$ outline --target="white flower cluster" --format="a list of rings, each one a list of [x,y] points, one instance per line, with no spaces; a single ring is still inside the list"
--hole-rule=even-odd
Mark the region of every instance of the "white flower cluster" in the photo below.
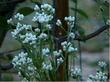
[[[45,70],[52,70],[52,66],[50,62],[49,64],[43,62],[42,64],[42,68]]]
[[[64,20],[68,22],[67,23],[71,28],[75,26],[74,25],[75,17],[73,16],[74,17],[71,16],[63,18],[66,19]]]
[[[22,43],[23,41],[23,43],[27,43],[31,45],[36,43],[37,38],[35,37],[37,36],[31,33],[27,33],[24,35],[20,35],[20,39],[23,39]]]
[[[98,73],[97,71],[95,78],[97,79],[95,80],[102,81],[106,81],[107,80],[107,76],[106,73],[99,71]]]
[[[24,15],[19,13],[18,13],[13,17],[19,20],[20,21],[24,19]]]
[[[81,72],[80,68],[75,67],[75,68],[70,70],[71,76],[74,77],[80,77],[81,76]]]
[[[99,71],[95,74],[97,75],[89,75],[89,76],[88,80],[92,82],[93,80],[93,82],[96,81],[105,81],[103,82],[107,81],[108,77],[107,77],[106,73],[102,72],[103,71]]]
[[[106,62],[102,61],[100,61],[99,60],[98,65],[103,68],[106,67],[107,63],[106,65]]]
[[[75,35],[72,31],[70,34],[69,32],[69,37],[73,39],[75,38]]]
[[[36,4],[34,8],[34,10],[38,10],[36,11],[40,10],[39,6]]]
[[[59,64],[63,63],[63,61],[64,61],[62,57],[61,57],[57,59],[57,65],[61,65]]]
[[[41,10],[44,12],[46,12],[50,14],[54,14],[55,13],[55,9],[50,5],[48,4],[44,4],[42,5],[41,6]]]
[[[7,22],[8,24],[12,24],[13,22],[12,23],[12,18],[8,19]]]
[[[15,28],[14,31],[11,32],[13,37],[16,38],[16,34],[17,35],[24,30],[32,29],[32,26],[30,25],[22,24],[18,22],[16,26],[16,30]]]
[[[43,49],[42,50],[42,55],[47,56],[48,56],[50,52],[49,48],[45,48]]]
[[[48,36],[46,33],[42,33],[37,37],[40,39],[46,40]]]
[[[52,15],[48,15],[43,12],[41,13],[36,12],[35,16],[33,17],[32,21],[42,23],[47,23],[53,19],[53,16]]]
[[[41,31],[39,30],[41,29],[37,28],[36,27],[35,32],[39,33]]]
[[[31,76],[35,74],[36,73],[35,69],[36,71],[36,68],[33,64],[32,59],[28,57],[28,53],[22,52],[20,53],[16,56],[13,58],[12,63],[14,66],[14,68],[17,68],[19,72],[19,75],[21,75],[21,71],[25,71],[27,76]]]
[[[69,42],[65,41],[61,43],[62,46],[64,51],[71,52],[78,51],[76,50],[78,49],[73,47],[71,42]]]
[[[54,56],[57,57],[61,55],[62,55],[62,50],[58,50],[60,51],[53,51]]]
[[[40,10],[38,11],[37,11],[35,15],[32,20],[32,21],[42,23],[47,23],[53,19],[53,15],[55,11],[55,10],[51,5],[47,4],[43,4],[42,6],[41,4],[41,9],[36,5],[34,9],[35,10]]]
[[[24,63],[24,65],[30,63],[32,63],[32,59],[31,59],[27,57],[28,55],[28,53],[20,52],[22,53],[20,53],[16,56],[14,57],[12,62],[14,66],[14,67],[23,65]]]
[[[62,24],[60,19],[58,19],[56,23],[57,26],[61,26]]]

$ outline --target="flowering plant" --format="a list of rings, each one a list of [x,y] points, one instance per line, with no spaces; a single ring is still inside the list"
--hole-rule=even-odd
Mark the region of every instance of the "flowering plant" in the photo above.
[[[53,28],[52,26],[55,10],[51,5],[47,4],[40,5],[42,6],[35,5],[34,10],[35,10],[35,14],[31,20],[33,22],[37,25],[35,26],[31,25],[22,23],[25,17],[23,14],[18,13],[12,18],[14,19],[10,18],[7,22],[10,24],[13,24],[17,27],[11,32],[13,37],[21,43],[23,47],[23,50],[17,55],[13,58],[12,62],[14,66],[18,72],[19,75],[23,77],[24,80],[31,81],[54,81],[58,80],[57,77],[57,73],[59,66],[65,62],[66,58],[63,54],[64,53],[68,54],[68,55],[77,51],[77,47],[76,49],[72,42],[75,37],[74,30],[73,32],[74,27],[74,23],[75,17],[69,16],[70,17],[66,17],[63,19],[67,22],[68,26],[67,36],[67,41],[65,41],[61,43],[62,49],[57,50],[55,47],[54,37],[51,33],[51,31]],[[62,23],[59,18],[56,22],[56,26],[57,24],[58,28],[62,28],[64,30]],[[18,21],[16,24],[12,21],[16,19]],[[67,76],[70,74],[66,74]]]

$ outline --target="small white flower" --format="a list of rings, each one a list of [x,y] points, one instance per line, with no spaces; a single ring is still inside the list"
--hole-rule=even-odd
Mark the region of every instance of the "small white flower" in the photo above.
[[[44,13],[39,13],[37,12],[33,18],[32,21],[42,23],[47,23],[53,19],[53,16],[52,15],[48,15]]]
[[[44,40],[48,38],[46,37],[48,37],[46,33],[42,33],[38,36],[40,40],[41,39],[45,39]]]
[[[72,48],[74,47],[70,46],[69,45],[68,52],[72,52],[77,51],[77,48]]]
[[[74,27],[74,23],[75,17],[73,16],[74,17],[70,16],[68,17],[63,18],[66,19],[64,20],[68,22],[67,23],[70,27],[70,28]]]
[[[78,49],[73,47],[71,42],[66,43],[68,42],[66,41],[65,41],[61,43],[62,46],[64,51],[72,52],[77,51],[77,50]]]
[[[69,70],[71,71],[71,75],[72,77],[74,76],[78,77],[76,76],[81,76],[81,72],[80,68],[74,67],[76,68]]]
[[[29,43],[31,46],[31,44],[35,44],[37,39],[36,37],[37,36],[31,33],[27,33],[26,32],[25,37],[23,41],[23,43]]]
[[[8,25],[9,24],[12,24],[12,18],[11,18],[7,20]]]
[[[52,29],[52,27],[49,23],[48,25],[47,23],[46,28],[51,29]]]
[[[48,55],[50,52],[51,51],[47,48],[43,48],[45,49],[42,49],[42,54],[46,56],[48,56]]]
[[[73,40],[75,38],[75,34],[71,32],[69,35],[69,38],[70,36]]]
[[[53,65],[49,64],[43,62],[42,64],[42,68],[45,70],[52,70],[52,66]]]
[[[13,17],[15,18],[19,20],[19,21],[24,19],[24,15],[19,13],[18,13]]]
[[[67,45],[67,41],[65,41],[60,44],[63,46]]]
[[[65,21],[74,22],[75,18],[73,15],[73,17],[71,16],[67,17],[65,17]]]
[[[35,5],[34,10],[40,10],[39,6],[37,5]]]
[[[100,67],[106,67],[107,63],[106,65],[106,62],[102,61],[99,61],[98,64]]]
[[[55,9],[50,5],[48,4],[44,4],[42,5],[41,6],[41,10],[44,12],[51,13],[49,14],[54,14],[55,13]]]
[[[60,20],[58,19],[56,23],[57,26],[61,26],[62,24]]]
[[[107,79],[107,78],[106,74],[100,71],[96,73],[95,78],[97,81],[106,81]]]
[[[60,50],[58,51],[53,51],[54,56],[58,56],[62,55],[62,51]]]
[[[39,30],[41,29],[37,28],[36,27],[35,32],[39,32],[38,33],[41,31]]]
[[[57,59],[57,63],[58,65],[62,63],[64,62],[62,61],[64,61],[61,57]]]

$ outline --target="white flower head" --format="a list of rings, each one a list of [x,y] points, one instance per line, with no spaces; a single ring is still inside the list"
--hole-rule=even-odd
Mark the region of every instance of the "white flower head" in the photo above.
[[[63,18],[66,20],[64,21],[74,22],[75,18],[73,15],[73,17],[71,16]]]
[[[76,50],[78,49],[73,47],[71,42],[69,42],[65,41],[61,43],[62,46],[64,51],[67,51],[71,53],[71,52],[78,51]]]
[[[50,24],[46,24],[46,28],[51,29],[52,29],[52,26]]]
[[[62,63],[64,62],[62,61],[64,61],[61,57],[57,59],[57,63],[58,65]]]
[[[57,26],[61,26],[62,24],[60,19],[58,19],[56,23]]]
[[[68,51],[68,52],[72,52],[77,51],[77,48],[75,48],[71,46],[69,46]]]
[[[24,15],[19,13],[18,13],[13,17],[19,20],[20,21],[24,19]]]
[[[73,16],[74,17],[70,16],[69,17],[65,17],[64,20],[68,22],[67,23],[70,27],[70,28],[74,27],[74,23],[75,17]]]
[[[40,10],[39,6],[37,5],[35,5],[34,10]]]
[[[42,68],[45,70],[52,70],[52,66],[51,63],[49,64],[43,62],[42,64]]]
[[[58,50],[60,51],[53,51],[54,56],[58,56],[62,55],[62,50]]]
[[[29,43],[30,45],[35,44],[37,39],[36,37],[37,36],[31,33],[27,33],[24,35],[25,37],[23,41],[23,43]]]
[[[95,78],[97,81],[107,81],[107,76],[104,72],[100,71],[96,73]]]
[[[72,78],[74,76],[78,77],[76,76],[81,76],[81,69],[77,67],[75,67],[75,68],[70,70]]]
[[[39,13],[37,12],[33,18],[32,21],[42,23],[47,23],[53,19],[53,16],[52,15],[48,15],[43,12],[44,13]]]
[[[12,24],[13,23],[12,18],[8,19],[7,22],[8,24]]]
[[[44,4],[40,6],[42,7],[41,8],[43,12],[47,12],[51,14],[54,14],[55,13],[55,9],[50,5],[48,4]]]
[[[39,33],[41,31],[39,30],[41,29],[37,28],[36,27],[35,32]]]
[[[106,65],[106,62],[102,61],[99,61],[98,64],[100,67],[106,67],[107,63]]]
[[[70,36],[73,40],[75,37],[75,35],[72,31],[69,35],[69,38]]]
[[[44,48],[43,50],[42,48],[42,55],[47,56],[49,55],[50,51],[48,48]]]
[[[46,33],[42,33],[38,36],[40,40],[41,39],[45,39],[43,40],[47,39],[48,35]]]

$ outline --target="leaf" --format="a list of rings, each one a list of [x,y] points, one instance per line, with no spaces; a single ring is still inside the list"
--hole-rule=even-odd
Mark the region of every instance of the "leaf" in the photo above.
[[[5,17],[1,16],[0,17],[0,31],[1,29],[8,30],[10,29],[10,27],[7,22],[7,19]]]
[[[79,9],[71,8],[73,10],[77,12],[84,17],[88,19],[89,17],[88,16],[83,10]]]
[[[29,7],[22,7],[24,8],[20,8],[17,12],[24,15],[25,16],[26,16],[34,12],[34,9],[33,9]]]
[[[75,3],[78,1],[76,0],[71,0]]]

